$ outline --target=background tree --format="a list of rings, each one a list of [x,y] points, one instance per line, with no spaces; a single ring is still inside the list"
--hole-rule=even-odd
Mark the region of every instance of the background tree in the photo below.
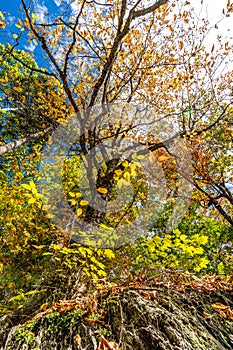
[[[42,137],[45,134],[52,131],[57,124],[58,119],[65,116],[68,111],[65,102],[64,97],[57,83],[52,76],[45,75],[43,69],[39,69],[37,64],[30,54],[24,51],[15,49],[9,45],[0,45],[1,56],[0,83],[1,105],[1,139],[0,154],[4,154],[7,150],[12,149],[30,140]]]

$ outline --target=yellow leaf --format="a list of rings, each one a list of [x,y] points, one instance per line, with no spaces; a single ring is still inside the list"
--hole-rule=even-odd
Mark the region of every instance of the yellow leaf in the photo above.
[[[139,162],[134,162],[134,164],[138,167],[142,167],[142,164]]]
[[[29,184],[31,188],[36,188],[36,186],[34,182],[33,181],[29,181]]]
[[[114,228],[112,227],[107,226],[103,224],[101,224],[98,226],[105,230],[115,231],[114,230]]]
[[[124,167],[127,167],[129,163],[128,162],[126,159],[122,164]]]
[[[48,303],[47,302],[45,303],[40,306],[40,310],[43,311],[45,311],[48,307]]]
[[[130,182],[124,179],[121,179],[117,182],[117,186],[120,188],[122,188],[122,186],[130,186]]]
[[[84,200],[81,200],[80,203],[81,206],[84,206],[88,204],[88,201]]]
[[[71,192],[69,192],[69,194],[71,197],[75,197],[77,195],[75,193]]]
[[[52,219],[54,216],[54,214],[50,213],[49,212],[46,216],[47,218]]]
[[[38,245],[40,246],[36,245],[32,245],[33,247],[40,250],[44,248],[46,246],[44,245]]]
[[[129,181],[130,179],[130,173],[129,172],[125,172],[123,176],[125,179]]]
[[[36,202],[36,198],[32,197],[30,197],[28,201],[28,204],[32,204]]]
[[[100,187],[100,188],[97,189],[97,191],[103,194],[105,194],[109,191],[105,188]]]
[[[77,204],[76,199],[72,199],[70,200],[69,201],[71,205],[76,205]]]
[[[121,176],[122,170],[118,169],[119,170],[115,170],[115,174],[119,176],[120,174]]]
[[[18,38],[18,35],[17,34],[13,34],[13,38],[16,39]]]
[[[51,248],[55,250],[61,250],[61,246],[58,244],[51,244]]]
[[[198,240],[200,244],[204,244],[205,245],[208,241],[208,236],[200,236],[199,235]]]
[[[114,252],[110,249],[105,249],[104,253],[106,257],[110,259],[115,257],[115,256]]]
[[[212,304],[212,306],[214,310],[217,309],[224,309],[222,310],[227,309],[230,307],[219,302],[214,303],[216,304]]]
[[[33,18],[31,19],[38,20],[39,18],[39,16],[34,13],[32,13],[31,17]]]
[[[37,189],[33,187],[31,188],[32,194],[36,195],[37,193]]]
[[[130,168],[131,170],[135,170],[136,169],[136,165],[134,161],[133,163],[130,164]]]
[[[52,206],[49,205],[45,205],[41,208],[46,211],[47,210]]]
[[[81,216],[83,211],[81,208],[78,208],[77,213],[76,211],[77,216]]]
[[[179,237],[181,235],[181,231],[179,229],[175,229],[174,231],[173,229],[173,233],[177,236]]]
[[[30,185],[26,184],[22,184],[21,186],[26,189],[28,190],[32,190],[31,189]]]

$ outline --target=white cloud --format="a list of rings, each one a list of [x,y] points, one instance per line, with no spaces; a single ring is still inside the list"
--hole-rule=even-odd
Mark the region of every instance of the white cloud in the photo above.
[[[16,17],[14,16],[9,16],[8,15],[7,20],[10,24],[14,24],[16,21]]]
[[[80,4],[77,3],[79,2],[74,1],[72,3],[71,1],[70,7],[71,5],[72,13],[74,16],[77,15],[80,9]]]
[[[32,43],[27,44],[29,45],[24,45],[24,49],[32,53],[32,51],[33,53],[36,47],[36,45]]]
[[[57,4],[55,5],[59,7],[61,4],[61,0],[54,0],[54,3]]]
[[[75,16],[77,15],[80,8],[80,5],[77,0],[65,0],[66,5],[67,4],[69,4],[70,7],[72,12],[72,15]],[[54,4],[55,3],[57,7],[60,7],[61,6],[63,1],[61,0],[54,0]]]
[[[48,8],[43,4],[44,5],[37,4],[35,8],[35,14],[39,17],[38,20],[38,21],[42,23],[45,22],[46,16],[46,15],[48,12]]]

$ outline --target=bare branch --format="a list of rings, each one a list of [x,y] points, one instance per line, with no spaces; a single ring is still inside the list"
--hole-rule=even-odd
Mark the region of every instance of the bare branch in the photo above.
[[[81,8],[78,15],[77,16],[74,27],[73,28],[73,36],[72,40],[71,45],[70,45],[65,57],[64,68],[64,75],[67,76],[67,71],[69,58],[74,48],[76,41],[76,29],[79,22],[79,19],[81,15],[82,11],[86,1],[84,0],[82,4]]]
[[[144,16],[154,11],[159,8],[163,5],[167,4],[170,1],[168,0],[160,0],[156,2],[156,3],[145,9],[136,11],[133,14],[133,18],[131,19],[133,19]]]

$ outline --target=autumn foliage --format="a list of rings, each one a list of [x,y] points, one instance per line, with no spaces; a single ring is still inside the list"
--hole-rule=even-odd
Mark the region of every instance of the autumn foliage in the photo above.
[[[223,64],[232,54],[232,47],[220,37],[211,49],[204,46],[209,27],[207,19],[197,19],[188,1],[180,5],[164,0],[155,1],[148,7],[144,1],[110,1],[102,5],[95,1],[75,0],[76,10],[68,3],[63,13],[51,13],[42,21],[29,1],[21,0],[21,14],[17,21],[9,43],[0,45],[0,155],[1,159],[0,180],[0,226],[1,312],[6,313],[17,307],[21,307],[36,294],[49,301],[53,309],[73,307],[71,302],[55,302],[62,299],[74,275],[81,274],[93,285],[103,278],[110,281],[125,280],[145,276],[150,279],[156,272],[171,269],[202,275],[213,273],[228,277],[232,272],[233,205],[232,178],[232,72],[228,66],[223,70]],[[212,309],[229,318],[233,317],[231,309],[216,304]],[[6,14],[0,12],[0,29],[6,35],[9,25]],[[115,345],[102,337],[98,349],[115,349]],[[34,55],[22,49],[25,40],[36,47]],[[200,282],[199,288],[212,288],[214,282]],[[233,8],[229,3],[224,14],[229,16]],[[54,289],[54,293],[51,301],[50,287]],[[115,287],[105,287],[112,293]],[[145,297],[151,298],[152,294],[145,292]],[[196,289],[194,280],[189,286]]]

